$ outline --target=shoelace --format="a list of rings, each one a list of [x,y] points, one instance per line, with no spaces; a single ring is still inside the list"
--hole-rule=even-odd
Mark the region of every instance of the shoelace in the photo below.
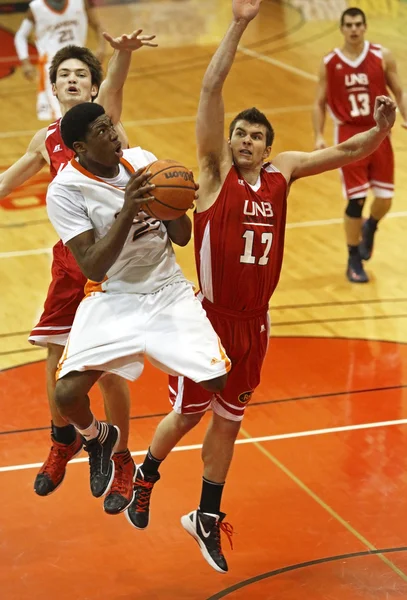
[[[221,539],[220,532],[222,531],[226,536],[230,545],[230,546],[233,551],[233,545],[232,541],[233,531],[234,533],[233,527],[230,523],[224,522],[220,522],[218,521],[215,526],[216,530],[215,534],[218,545],[218,546],[221,553]]]
[[[136,512],[145,512],[148,508],[149,501],[151,493],[154,483],[150,482],[140,479],[136,479],[135,487],[141,487],[142,489],[137,490],[137,503]]]
[[[133,478],[127,474],[125,469],[126,463],[123,459],[115,460],[115,468],[116,469],[114,479],[110,490],[110,494],[116,493],[125,496],[132,492]]]
[[[58,471],[62,472],[65,468],[67,464],[61,464],[60,458],[66,461],[69,453],[67,447],[65,448],[57,446],[53,444],[51,447],[49,456],[42,470],[43,473],[51,474],[53,472]]]

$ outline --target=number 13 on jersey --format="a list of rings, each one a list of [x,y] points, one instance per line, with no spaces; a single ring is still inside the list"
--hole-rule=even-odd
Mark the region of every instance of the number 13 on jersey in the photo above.
[[[253,255],[253,249],[255,232],[251,230],[246,230],[242,236],[245,241],[244,250],[243,254],[240,257],[240,262],[247,264],[257,264],[261,266],[264,266],[268,264],[270,251],[272,246],[273,238],[273,232],[263,232],[261,236],[261,242],[264,246],[264,251],[261,257],[257,257]]]

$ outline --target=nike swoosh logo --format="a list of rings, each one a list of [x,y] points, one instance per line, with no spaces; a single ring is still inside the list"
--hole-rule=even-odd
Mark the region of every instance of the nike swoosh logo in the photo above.
[[[202,524],[202,523],[201,519],[198,518],[200,526],[201,531],[204,538],[208,538],[210,535],[211,531],[207,532],[205,530]]]

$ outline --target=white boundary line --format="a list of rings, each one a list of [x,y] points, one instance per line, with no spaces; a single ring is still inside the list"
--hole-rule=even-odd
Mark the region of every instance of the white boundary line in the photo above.
[[[319,226],[327,226],[335,224],[343,224],[343,218],[335,218],[333,219],[310,221],[287,223],[286,229],[295,229]],[[22,251],[13,251],[0,253],[0,259],[4,259],[11,258],[28,256],[45,254],[49,254],[52,252],[52,248],[41,248],[37,249]],[[386,214],[386,219],[391,218],[403,218],[407,217],[407,211],[400,211]]]
[[[279,60],[275,59],[263,54],[245,47],[246,46],[238,45],[238,51],[246,55],[259,60],[280,68],[284,70],[314,82],[318,82],[318,77],[315,75],[292,66]]]
[[[384,427],[406,425],[407,419],[396,420],[368,423],[363,424],[304,431],[282,434],[240,439],[236,440],[235,444],[239,445],[257,443],[281,440],[307,437],[327,434],[361,430]],[[0,473],[29,469],[40,468],[43,463],[32,463],[0,467]],[[192,444],[194,445],[178,446],[173,449],[173,452],[183,452],[187,451],[198,450],[202,448],[202,444]],[[70,461],[70,464],[78,464],[88,462],[88,458],[78,458]],[[147,452],[147,450],[136,451],[131,453],[132,456],[144,456]]]

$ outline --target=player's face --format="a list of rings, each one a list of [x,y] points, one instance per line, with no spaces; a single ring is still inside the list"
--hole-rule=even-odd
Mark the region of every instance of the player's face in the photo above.
[[[85,142],[76,142],[75,149],[80,156],[83,156],[88,164],[95,164],[107,167],[112,167],[118,165],[123,154],[117,132],[110,118],[105,113],[90,124]]]
[[[68,59],[61,63],[57,71],[56,82],[53,86],[53,93],[58,99],[61,104],[71,107],[82,102],[90,102],[97,94],[97,87],[92,84],[90,71],[87,65],[78,59]]]
[[[234,163],[241,168],[255,168],[262,164],[267,158],[272,147],[266,145],[266,135],[267,131],[265,126],[260,124],[253,124],[243,120],[239,120],[236,125],[229,142],[232,152]]]
[[[345,42],[352,45],[356,45],[364,41],[364,37],[366,30],[366,26],[361,15],[353,17],[346,15],[344,18],[344,23],[341,27],[341,31],[345,38]]]

